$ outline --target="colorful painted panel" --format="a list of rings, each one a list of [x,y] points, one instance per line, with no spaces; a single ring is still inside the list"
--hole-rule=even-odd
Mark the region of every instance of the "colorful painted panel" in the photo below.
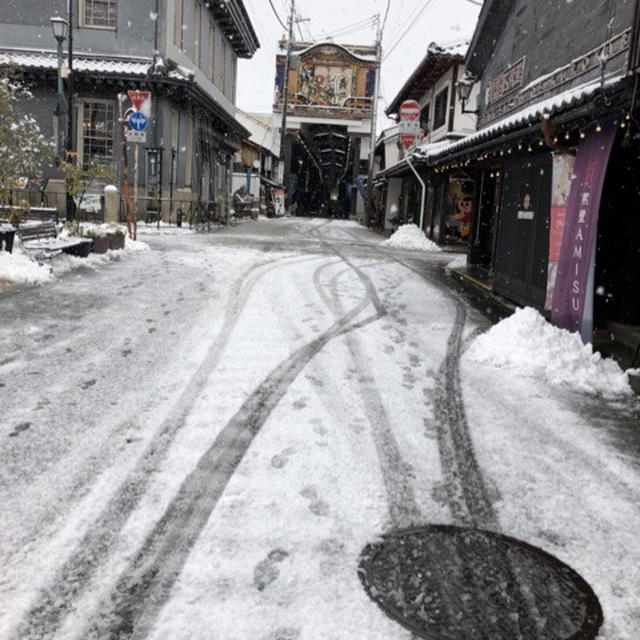
[[[315,65],[306,63],[301,65],[298,81],[298,95],[305,101],[310,104],[342,106],[345,100],[352,95],[353,71],[351,67],[343,66],[335,66]]]

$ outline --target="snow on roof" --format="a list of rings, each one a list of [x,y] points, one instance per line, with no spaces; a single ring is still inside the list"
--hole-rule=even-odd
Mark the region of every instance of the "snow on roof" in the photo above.
[[[376,57],[375,48],[371,46],[342,44],[329,40],[307,44],[309,45],[304,47],[307,43],[299,43],[299,48],[294,47],[293,53],[297,56],[304,56],[316,48],[327,47],[335,47],[342,50],[352,57],[359,60],[369,62],[376,62]],[[367,49],[372,49],[371,53],[367,53]]]
[[[569,89],[556,95],[529,106],[507,117],[477,131],[461,139],[435,149],[430,145],[422,145],[416,149],[415,154],[425,159],[437,159],[445,155],[471,146],[482,141],[526,124],[541,117],[545,113],[551,114],[558,111],[579,104],[602,87],[612,86],[623,79],[625,75],[617,75],[605,80],[604,86],[599,79]]]
[[[428,53],[440,54],[457,55],[464,57],[468,49],[470,42],[470,38],[465,38],[464,40],[460,40],[443,43],[438,43],[434,42],[430,43],[427,49]]]
[[[435,154],[441,150],[449,146],[450,142],[449,140],[441,140],[441,141],[430,143],[425,144],[421,149],[427,149],[430,153]],[[403,158],[379,172],[378,171],[378,175],[388,174],[402,165],[407,163],[407,156],[404,156]]]
[[[146,76],[150,66],[153,62],[151,58],[122,57],[118,56],[91,55],[80,52],[74,54],[73,63],[75,72],[95,73],[109,75]],[[54,51],[22,49],[20,50],[8,50],[0,51],[0,64],[12,64],[21,68],[57,70],[57,55]],[[184,79],[183,75],[172,70],[168,75],[174,79]]]

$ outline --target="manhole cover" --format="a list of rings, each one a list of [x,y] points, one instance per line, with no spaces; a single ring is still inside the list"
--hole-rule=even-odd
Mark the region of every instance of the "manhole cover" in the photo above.
[[[435,525],[391,533],[364,548],[360,560],[359,575],[369,595],[388,615],[420,637],[435,640],[593,640],[602,622],[602,612],[597,598],[590,587],[574,570],[540,549],[506,536],[486,531],[443,525]]]

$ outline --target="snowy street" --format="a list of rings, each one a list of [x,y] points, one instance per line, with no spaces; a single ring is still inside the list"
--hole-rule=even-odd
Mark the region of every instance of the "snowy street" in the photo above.
[[[49,283],[0,293],[0,437],[0,563],[0,637],[9,640],[139,638],[164,640],[412,640],[413,634],[385,615],[364,590],[357,572],[361,549],[389,530],[436,523],[470,526],[502,533],[545,550],[580,573],[598,596],[604,613],[601,640],[632,640],[640,637],[640,407],[636,396],[623,392],[604,395],[583,375],[578,389],[551,375],[532,375],[486,356],[491,346],[479,340],[492,324],[457,292],[445,270],[455,254],[394,248],[353,221],[286,218],[254,221],[209,233],[159,233],[141,223],[139,239],[150,246],[96,269],[76,269]],[[549,359],[549,344],[536,343],[542,359]]]

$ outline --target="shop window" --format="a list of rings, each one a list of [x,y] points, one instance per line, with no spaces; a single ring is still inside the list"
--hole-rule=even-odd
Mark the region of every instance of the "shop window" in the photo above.
[[[113,101],[82,101],[82,124],[81,139],[82,151],[81,156],[85,169],[92,162],[100,164],[111,164],[113,160],[114,140],[115,106]]]
[[[436,130],[445,125],[446,121],[448,100],[448,87],[445,88],[437,94],[435,99],[434,120],[433,129]]]
[[[87,27],[115,29],[117,25],[117,0],[80,0],[80,20],[82,26]]]

